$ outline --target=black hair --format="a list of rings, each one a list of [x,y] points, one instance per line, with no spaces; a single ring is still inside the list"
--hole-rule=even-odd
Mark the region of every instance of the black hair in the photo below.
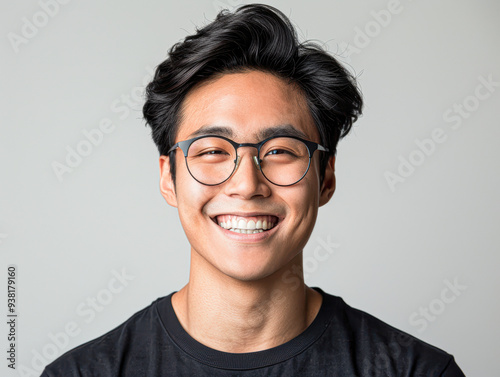
[[[320,46],[309,41],[299,43],[296,31],[288,18],[280,11],[272,6],[260,4],[243,5],[233,12],[224,10],[219,13],[214,21],[172,46],[168,53],[168,58],[157,66],[153,80],[146,86],[146,101],[143,107],[143,113],[146,123],[152,128],[152,137],[161,155],[166,155],[169,149],[173,145],[181,119],[182,104],[188,92],[196,85],[218,77],[222,74],[258,70],[271,73],[284,80],[299,87],[307,100],[307,104],[320,136],[320,143],[329,149],[329,153],[322,153],[320,161],[321,181],[330,155],[335,155],[338,141],[348,133],[362,111],[363,102],[361,93],[357,87],[355,78],[331,55]],[[175,183],[175,153],[170,154],[170,170]]]

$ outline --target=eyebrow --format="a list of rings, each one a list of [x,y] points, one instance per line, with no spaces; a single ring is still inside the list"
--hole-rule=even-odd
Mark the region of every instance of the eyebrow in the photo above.
[[[293,136],[305,139],[307,139],[307,135],[290,124],[284,124],[282,125],[272,126],[264,129],[258,133],[259,140],[264,140],[276,136]],[[188,138],[193,138],[198,136],[207,135],[225,136],[226,137],[231,138],[234,136],[234,132],[230,127],[214,125],[204,125],[199,129],[191,134]]]
[[[307,139],[307,135],[293,126],[289,124],[285,124],[283,125],[279,125],[267,128],[263,130],[259,133],[260,141],[271,137],[278,136],[293,136],[305,139]]]
[[[204,125],[196,131],[192,133],[189,137],[189,138],[193,138],[198,136],[209,135],[223,136],[228,137],[228,138],[233,137],[234,134],[231,128],[223,126],[211,125]]]

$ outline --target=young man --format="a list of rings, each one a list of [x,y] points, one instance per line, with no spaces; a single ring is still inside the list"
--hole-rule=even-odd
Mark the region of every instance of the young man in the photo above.
[[[180,220],[191,246],[191,265],[189,283],[178,291],[157,300],[112,331],[65,354],[46,368],[43,376],[452,376],[463,376],[452,356],[399,331],[363,312],[350,307],[341,299],[305,285],[302,270],[302,253],[315,224],[318,208],[328,202],[335,190],[335,153],[338,140],[347,133],[361,112],[362,98],[351,75],[332,57],[315,45],[298,43],[294,28],[283,14],[269,6],[247,5],[232,13],[220,13],[216,20],[172,48],[168,59],[158,66],[154,79],[148,86],[144,114],[160,153],[160,189],[167,202],[178,209]]]

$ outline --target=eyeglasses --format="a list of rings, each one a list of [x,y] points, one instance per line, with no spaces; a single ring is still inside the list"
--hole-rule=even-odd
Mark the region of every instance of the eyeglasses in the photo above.
[[[277,186],[290,186],[299,182],[308,172],[313,154],[316,150],[328,152],[328,149],[316,143],[293,136],[275,136],[264,140],[258,143],[237,143],[227,138],[220,136],[204,135],[176,143],[169,149],[168,154],[178,148],[182,150],[184,154],[187,168],[192,177],[201,184],[212,186],[222,184],[232,176],[238,167],[240,160],[236,150],[241,147],[252,147],[257,149],[257,155],[253,157],[254,163],[268,181]]]

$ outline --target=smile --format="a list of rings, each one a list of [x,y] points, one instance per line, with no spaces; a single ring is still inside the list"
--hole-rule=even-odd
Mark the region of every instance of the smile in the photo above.
[[[271,215],[244,216],[230,215],[220,215],[215,217],[214,221],[221,227],[230,231],[238,233],[250,234],[259,233],[272,229],[279,221],[278,217]]]

